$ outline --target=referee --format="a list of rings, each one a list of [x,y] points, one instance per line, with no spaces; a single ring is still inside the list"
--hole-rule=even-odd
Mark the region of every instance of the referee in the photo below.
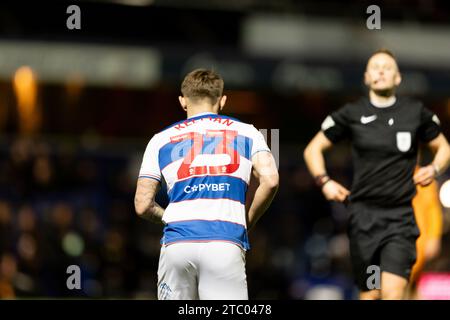
[[[447,140],[441,132],[439,119],[419,101],[409,98],[396,96],[395,92],[402,80],[394,55],[388,50],[383,49],[377,51],[369,58],[363,80],[369,89],[369,97],[364,97],[353,103],[348,103],[327,117],[323,122],[320,130],[310,142],[304,152],[304,158],[310,172],[320,187],[326,199],[346,203],[350,214],[348,229],[352,265],[356,283],[360,291],[360,299],[403,299],[416,256],[416,240],[419,235],[411,203],[416,191],[416,184],[424,186],[429,184],[441,173],[445,171],[450,163],[450,150]],[[351,192],[328,176],[326,171],[323,153],[334,144],[347,138],[351,143],[354,174]],[[431,164],[419,168],[414,175],[419,143],[425,143],[433,152],[434,158]],[[372,289],[368,280],[372,274],[368,268],[372,265],[379,266],[381,271],[381,289]]]

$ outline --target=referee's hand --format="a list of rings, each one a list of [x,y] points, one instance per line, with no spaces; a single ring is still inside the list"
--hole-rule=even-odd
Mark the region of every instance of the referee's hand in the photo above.
[[[331,180],[326,183],[322,186],[322,191],[327,200],[333,201],[344,202],[346,198],[350,195],[350,191],[348,190],[340,184],[333,180]]]
[[[433,166],[431,165],[427,165],[429,166],[420,167],[417,171],[413,177],[414,183],[422,186],[426,186],[430,184],[433,180],[435,177],[435,170]]]

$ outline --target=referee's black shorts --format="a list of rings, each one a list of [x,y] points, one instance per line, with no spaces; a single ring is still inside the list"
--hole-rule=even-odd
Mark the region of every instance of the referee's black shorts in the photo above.
[[[348,227],[348,233],[350,245],[350,253],[355,280],[358,287],[361,291],[368,291],[367,279],[374,274],[368,270],[368,266],[375,265],[380,267],[381,272],[386,271],[400,276],[409,280],[411,270],[416,260],[416,240],[420,233],[415,220],[413,209],[411,205],[407,205],[389,208],[383,208],[358,202],[359,203],[349,203],[348,207],[350,215]]]

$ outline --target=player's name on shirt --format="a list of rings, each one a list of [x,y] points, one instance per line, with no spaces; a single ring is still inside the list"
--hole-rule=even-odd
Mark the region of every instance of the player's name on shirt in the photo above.
[[[193,125],[198,122],[209,121],[213,122],[214,123],[218,123],[223,125],[230,126],[234,123],[234,121],[228,118],[224,118],[214,115],[216,116],[210,116],[204,117],[197,119],[188,119],[174,126],[175,129],[180,130],[181,130]]]

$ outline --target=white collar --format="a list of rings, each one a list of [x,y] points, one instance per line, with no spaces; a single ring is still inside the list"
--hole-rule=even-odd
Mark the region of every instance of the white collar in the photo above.
[[[198,113],[190,117],[188,117],[188,119],[196,117],[210,114],[213,115],[217,115],[216,113],[212,112],[201,112],[203,113]]]
[[[376,103],[373,101],[371,101],[371,104],[376,107],[379,108],[386,108],[391,106],[395,104],[396,100],[396,96],[391,96],[386,102],[382,103]]]

